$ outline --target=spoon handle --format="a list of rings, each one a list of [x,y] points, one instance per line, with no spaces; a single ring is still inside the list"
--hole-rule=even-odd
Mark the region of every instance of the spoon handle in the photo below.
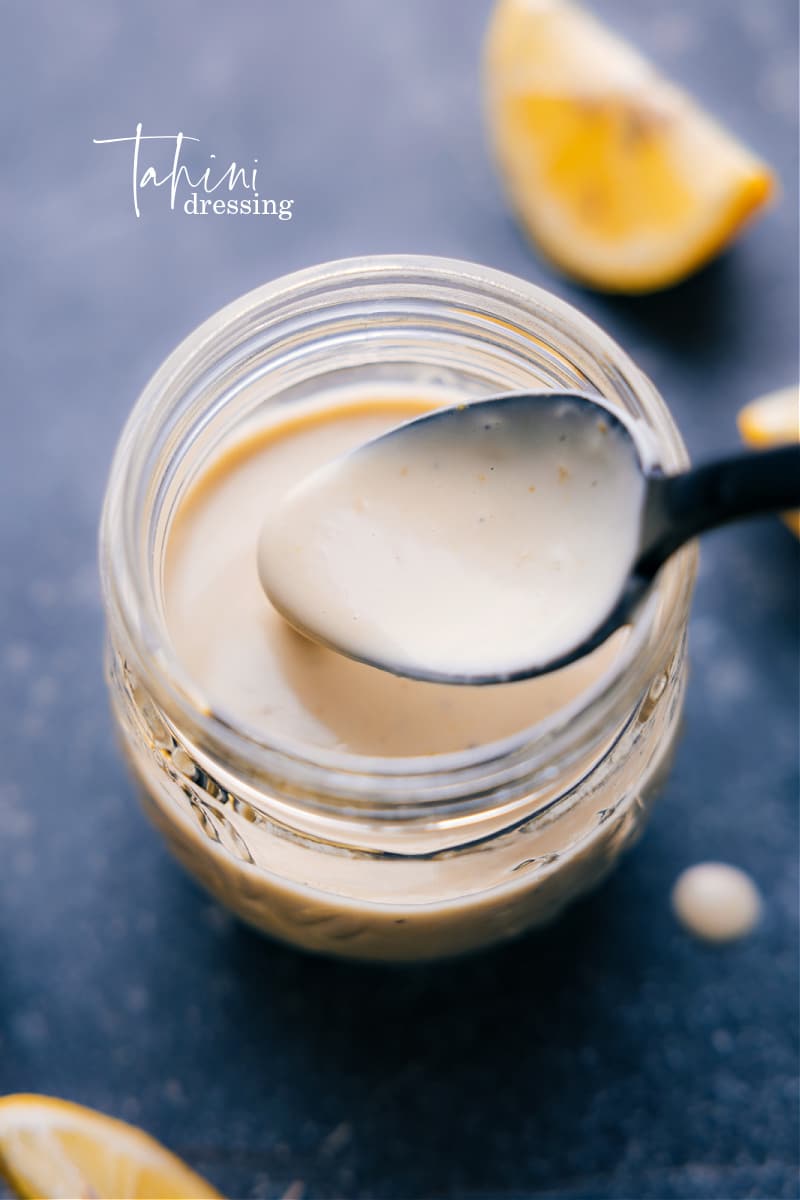
[[[704,531],[744,517],[800,507],[800,446],[786,446],[759,453],[739,455],[709,463],[674,476],[650,476],[644,510],[640,554],[635,567],[636,574],[647,580],[652,579],[663,563],[684,543]]]

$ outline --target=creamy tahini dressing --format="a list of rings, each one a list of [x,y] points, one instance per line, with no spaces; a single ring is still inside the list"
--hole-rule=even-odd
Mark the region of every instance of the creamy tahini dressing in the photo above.
[[[601,413],[590,419],[566,404],[554,420],[552,410],[527,409],[524,422],[489,417],[484,405],[455,438],[448,421],[432,422],[339,458],[299,482],[267,515],[258,544],[260,579],[274,605],[297,627],[316,639],[362,661],[392,665],[399,671],[457,677],[508,674],[554,662],[581,645],[611,613],[636,554],[644,483],[630,441]]]
[[[676,694],[671,685],[662,700],[599,746],[591,739],[566,766],[554,752],[552,780],[545,771],[526,804],[526,815],[562,796],[550,814],[510,827],[504,809],[473,822],[380,822],[368,828],[368,853],[334,852],[328,820],[304,815],[310,837],[279,837],[271,819],[240,822],[243,840],[230,841],[238,817],[212,792],[206,809],[185,801],[145,742],[128,746],[151,813],[182,862],[222,901],[247,921],[281,938],[314,950],[362,958],[419,960],[471,950],[552,918],[565,901],[597,882],[630,841],[671,758],[676,726]],[[292,485],[332,459],[450,397],[331,392],[263,416],[263,425],[236,434],[213,454],[177,507],[167,532],[163,583],[165,612],[176,655],[195,685],[196,698],[236,727],[251,730],[270,743],[289,736],[303,762],[313,747],[335,748],[349,755],[358,779],[372,777],[375,756],[435,755],[485,744],[534,725],[574,702],[584,706],[615,667],[627,632],[622,630],[593,653],[563,669],[532,680],[480,688],[448,686],[399,677],[337,654],[297,633],[268,602],[259,581],[255,549],[264,517],[277,508]],[[169,773],[190,771],[186,789],[199,790],[190,758],[173,748]],[[342,828],[346,846],[360,846],[358,826],[349,819]],[[412,769],[400,799],[414,802],[416,781]],[[271,784],[265,780],[264,806],[271,814]],[[241,859],[243,843],[256,864]]]
[[[211,706],[267,736],[287,736],[304,743],[366,755],[405,756],[444,753],[491,742],[525,729],[573,701],[596,683],[616,658],[624,632],[571,666],[541,678],[489,688],[463,688],[401,678],[344,657],[298,634],[268,602],[258,578],[256,548],[265,516],[277,515],[292,486],[328,462],[437,404],[436,395],[419,397],[370,396],[328,397],[274,419],[219,454],[181,504],[169,532],[164,584],[167,621],[177,654]],[[575,479],[548,479],[544,460],[536,477],[525,474],[525,487],[540,486],[552,505],[555,498],[581,495]],[[315,605],[324,602],[328,585],[315,578],[305,579],[310,589],[304,606],[312,619]],[[498,501],[505,489],[488,481],[475,481],[475,490]],[[295,591],[298,580],[296,564],[285,563]],[[564,456],[559,462],[568,470],[573,459]],[[446,609],[439,601],[432,622]],[[448,626],[458,614],[458,604],[448,616]],[[486,543],[487,562],[493,552]]]

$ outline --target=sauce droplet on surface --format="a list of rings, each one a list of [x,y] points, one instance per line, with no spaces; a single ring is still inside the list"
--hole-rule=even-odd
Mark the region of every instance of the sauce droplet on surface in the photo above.
[[[672,891],[672,907],[680,923],[695,936],[709,942],[722,943],[739,939],[752,932],[760,919],[762,906],[761,896],[752,878],[739,868],[720,862],[699,863],[683,871],[676,881]]]

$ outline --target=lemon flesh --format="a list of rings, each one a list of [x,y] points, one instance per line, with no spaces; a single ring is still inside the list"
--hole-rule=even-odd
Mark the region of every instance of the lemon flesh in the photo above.
[[[485,40],[484,94],[490,138],[504,183],[525,230],[553,262],[570,275],[601,290],[629,292],[652,291],[677,282],[718,253],[773,193],[771,170],[698,107],[691,98],[660,75],[644,57],[583,10],[565,0],[497,0]]]
[[[80,1105],[40,1095],[8,1095],[0,1100],[0,1171],[19,1195],[47,1200],[57,1197],[168,1200],[220,1200],[219,1192],[143,1131]]]
[[[800,441],[800,385],[780,389],[760,397],[741,410],[738,419],[739,431],[744,441],[755,448],[764,449],[774,445],[789,444]],[[800,510],[783,514],[784,520],[796,535],[800,538]]]

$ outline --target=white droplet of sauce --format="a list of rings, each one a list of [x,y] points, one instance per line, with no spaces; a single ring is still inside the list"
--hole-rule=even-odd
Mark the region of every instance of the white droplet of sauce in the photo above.
[[[258,552],[259,575],[271,602],[299,631],[352,657],[408,673],[442,677],[496,676],[549,666],[580,648],[610,614],[623,588],[637,551],[644,483],[632,443],[599,413],[595,418],[566,404],[562,409],[536,408],[519,418],[489,417],[480,405],[471,424],[460,415],[456,434],[447,421],[420,424],[333,462],[297,485],[263,526]]]
[[[706,862],[690,867],[679,876],[672,890],[672,905],[677,918],[689,932],[706,941],[722,943],[744,937],[754,929],[760,919],[762,904],[760,894],[751,877],[743,871],[731,865],[718,862]]]

